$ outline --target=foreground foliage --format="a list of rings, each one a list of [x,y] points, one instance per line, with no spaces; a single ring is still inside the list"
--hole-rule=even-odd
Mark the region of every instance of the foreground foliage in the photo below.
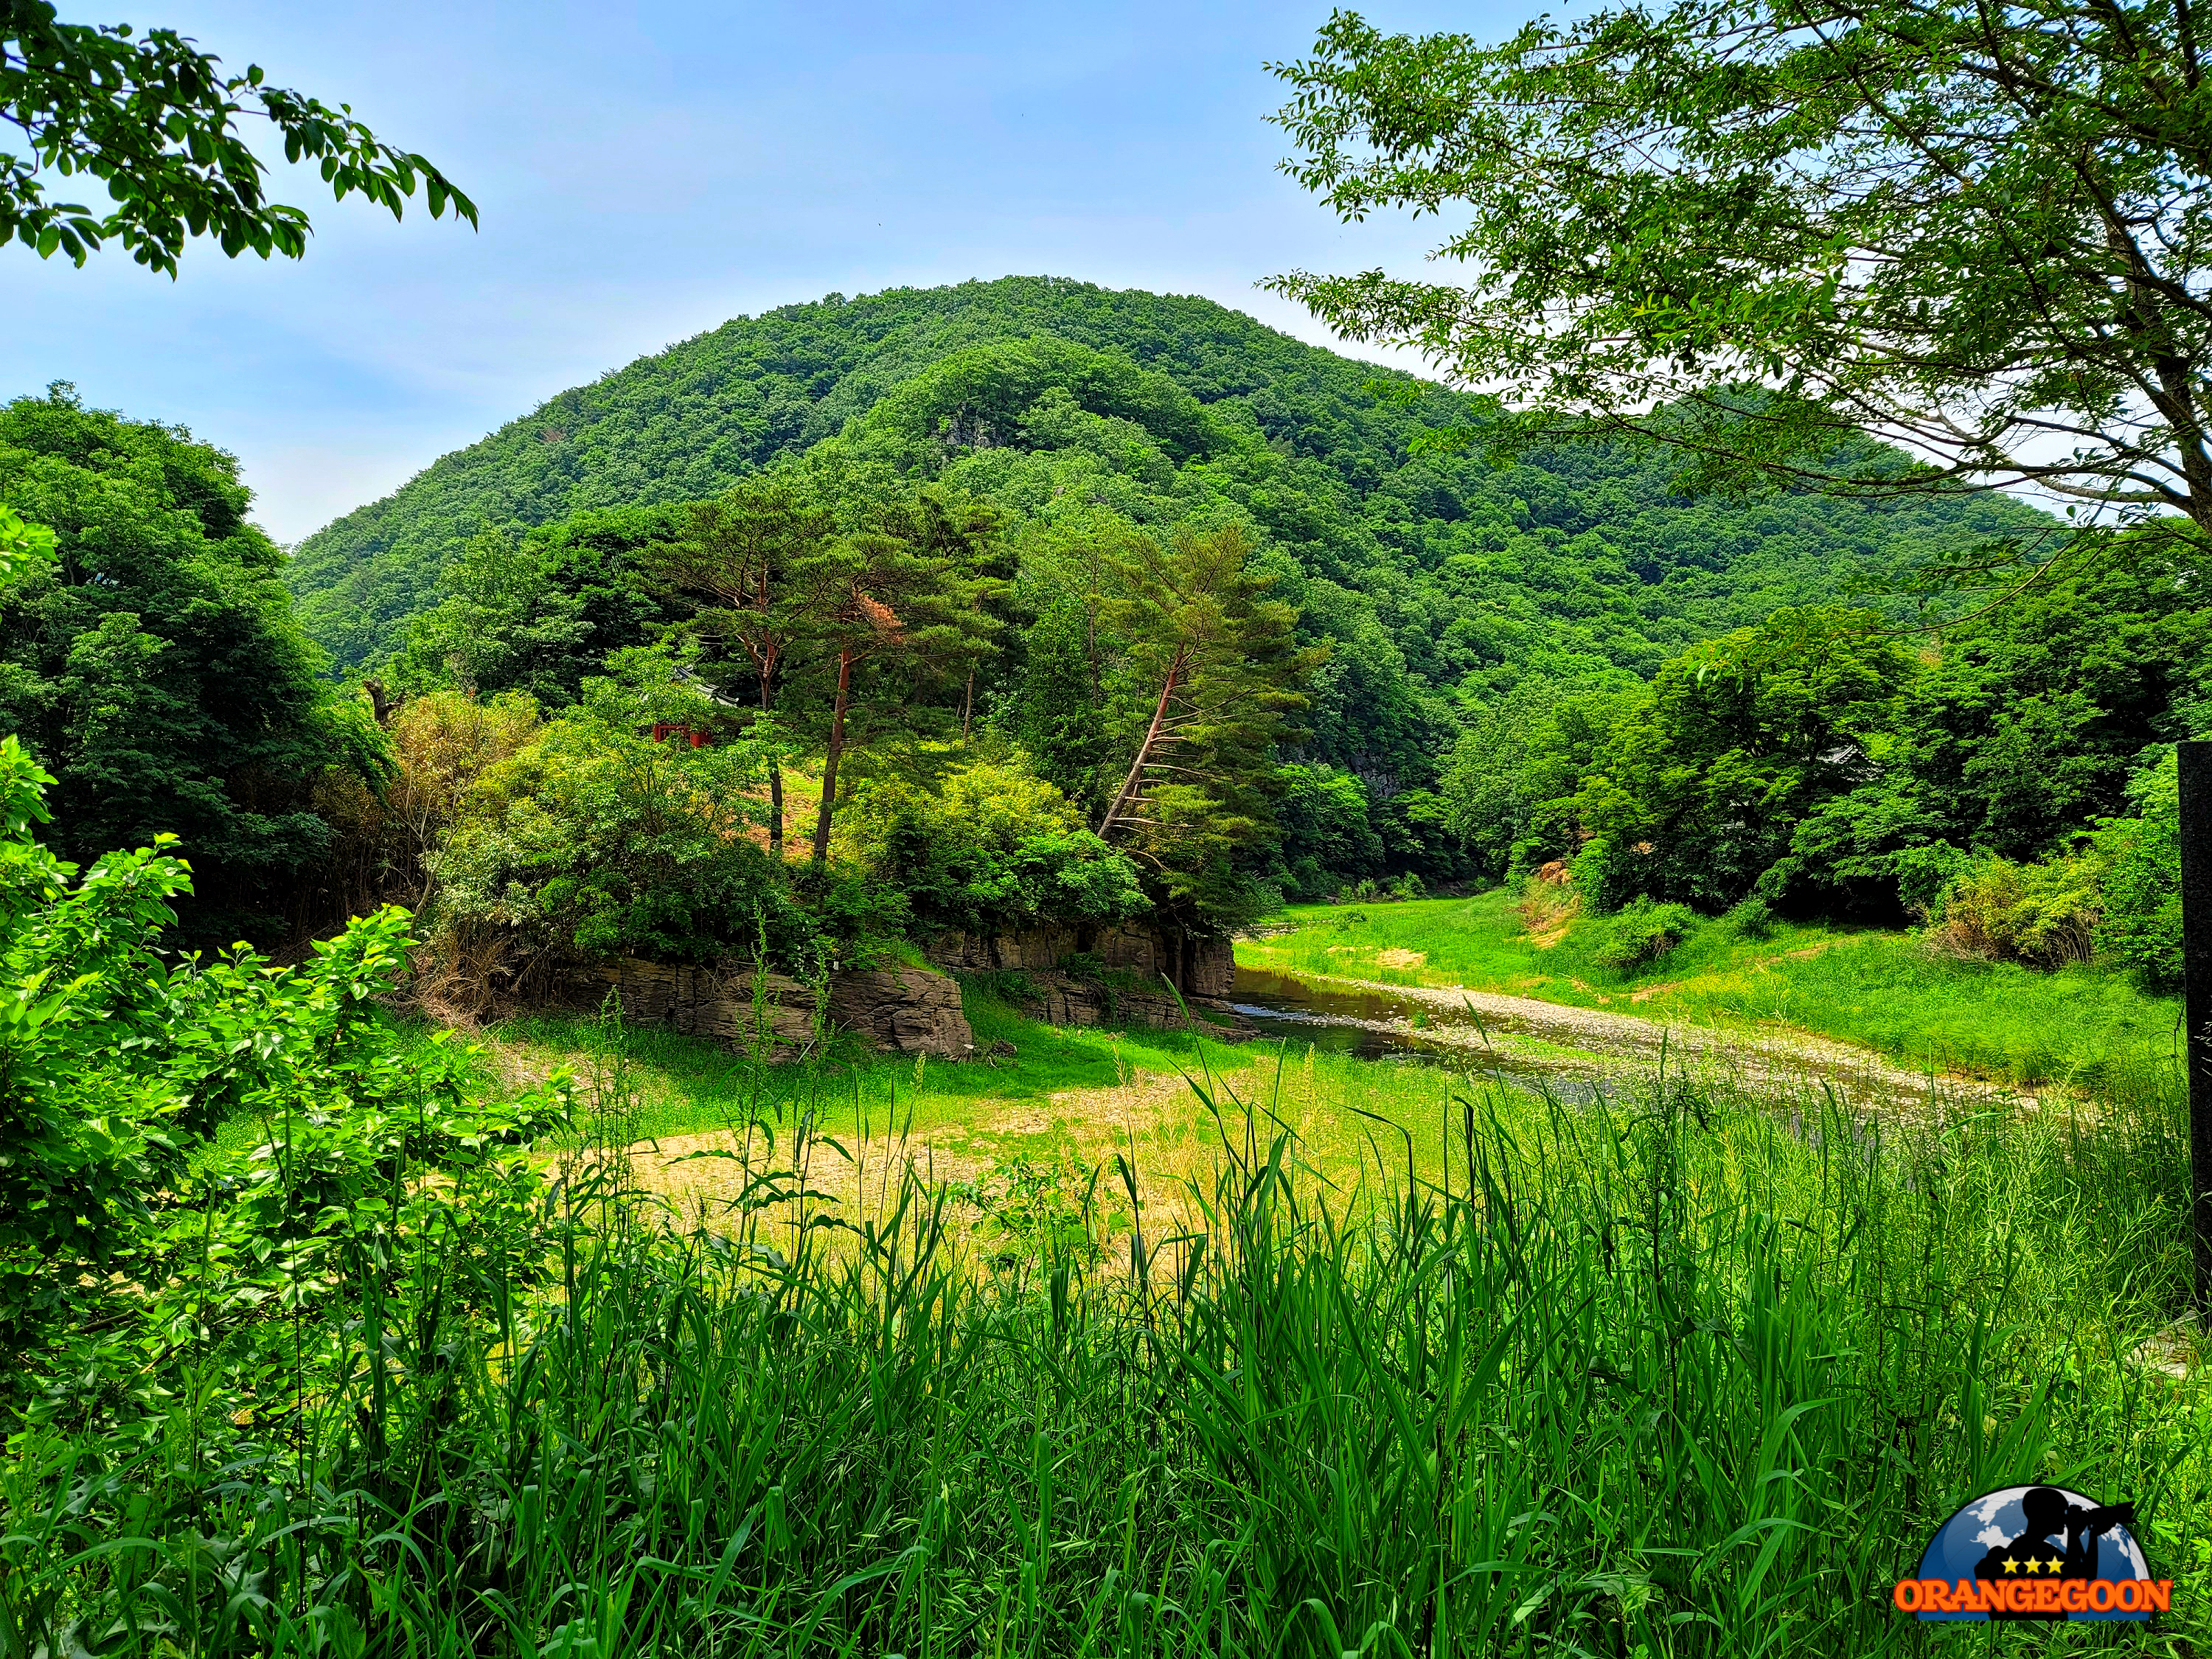
[[[1901,1639],[1887,1591],[1936,1521],[1978,1491],[2033,1477],[2135,1498],[2154,1572],[2190,1582],[2212,1564],[2203,1389],[2147,1364],[2185,1283],[2179,1097],[2163,1072],[2121,1079],[2094,1120],[1952,1110],[1913,1127],[1869,1122],[1822,1096],[1768,1103],[1675,1076],[1583,1109],[1468,1081],[1416,1144],[1383,1128],[1357,1187],[1322,1180],[1267,1108],[1195,1084],[1220,1129],[1214,1167],[1175,1196],[1122,1164],[1074,1178],[1038,1164],[967,1195],[987,1212],[971,1255],[957,1193],[927,1184],[896,1136],[831,1145],[811,1133],[841,1085],[829,1067],[750,1067],[720,1201],[681,1213],[635,1188],[623,1155],[639,1103],[617,1045],[584,1056],[588,1086],[568,1133],[555,1098],[502,1110],[468,1104],[459,1065],[429,1069],[354,1022],[372,1076],[434,1078],[438,1088],[273,1117],[210,1153],[143,1231],[167,1288],[32,1350],[10,1379],[0,1599],[17,1650],[226,1654],[776,1652],[1423,1652],[1867,1653]],[[880,1205],[836,1206],[808,1176],[842,1153],[890,1174]],[[2171,1634],[2202,1639],[2201,1611],[2179,1601]]]
[[[235,76],[175,30],[60,22],[47,0],[13,0],[0,14],[0,115],[27,140],[29,155],[0,155],[0,241],[15,240],[46,258],[62,251],[80,266],[107,239],[118,239],[140,264],[173,275],[187,236],[212,234],[227,254],[303,256],[311,227],[303,210],[265,198],[266,162],[240,130],[240,117],[260,116],[281,136],[287,161],[313,161],[337,201],[358,191],[398,218],[420,181],[433,218],[451,209],[473,226],[477,209],[429,160],[386,143],[343,103],[334,108],[313,97],[270,83],[257,64]],[[114,203],[105,210],[49,198],[48,186],[71,175],[99,179]]]
[[[2045,0],[1994,9],[1954,0],[1680,0],[1534,21],[1494,46],[1460,34],[1386,35],[1354,13],[1334,14],[1306,61],[1277,67],[1292,97],[1276,118],[1297,149],[1287,169],[1347,221],[1394,207],[1445,215],[1460,225],[1437,252],[1462,266],[1457,284],[1294,273],[1273,283],[1350,338],[1410,344],[1510,402],[1525,432],[1650,436],[1708,478],[1765,477],[1867,494],[2029,483],[2103,514],[2175,515],[2212,530],[2204,349],[2212,325],[2203,194],[2211,173],[2192,12],[2161,0],[2086,7]]]

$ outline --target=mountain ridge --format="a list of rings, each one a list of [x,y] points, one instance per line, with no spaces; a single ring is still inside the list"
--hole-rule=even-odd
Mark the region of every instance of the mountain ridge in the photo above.
[[[663,503],[712,495],[741,475],[858,428],[966,353],[987,380],[1012,359],[980,349],[1053,339],[1165,377],[1203,409],[1220,441],[1204,456],[1062,374],[1053,407],[1010,403],[1003,422],[1031,453],[1086,444],[1162,517],[1218,510],[1243,514],[1296,565],[1299,599],[1334,637],[1379,629],[1430,693],[1506,684],[1522,672],[1647,674],[1673,650],[1784,605],[1838,599],[1936,546],[1986,533],[2029,510],[1973,499],[1883,506],[1788,495],[1732,505],[1674,495],[1662,459],[1600,449],[1547,452],[1502,472],[1474,457],[1409,457],[1415,434],[1466,418],[1470,401],[1443,387],[1310,345],[1209,299],[1103,288],[1067,277],[1012,277],[805,302],[730,321],[558,394],[301,542],[287,572],[305,623],[343,668],[360,667],[395,647],[408,617],[436,600],[440,571],[469,536],[488,525],[543,526],[584,508]],[[1153,455],[1145,480],[1103,450],[1100,431],[1068,426],[1103,419]],[[1019,498],[1005,466],[952,467],[969,485]],[[1376,396],[1377,381],[1413,390],[1410,400]]]
[[[895,385],[902,368],[917,368],[962,346],[1048,332],[1096,347],[1103,331],[1091,325],[1098,312],[1144,318],[1139,328],[1113,331],[1109,342],[1142,364],[1151,356],[1176,362],[1179,380],[1203,400],[1245,393],[1268,381],[1252,374],[1257,335],[1305,352],[1315,349],[1202,296],[1107,289],[1066,277],[984,278],[935,289],[894,288],[848,300],[838,294],[736,318],[553,396],[472,444],[441,457],[387,495],[342,515],[304,539],[294,551],[289,579],[311,629],[341,658],[347,601],[386,614],[354,567],[396,551],[450,550],[483,522],[545,523],[580,508],[692,499],[711,494],[769,460],[834,435]],[[655,380],[671,380],[686,423],[737,424],[744,441],[715,442],[680,471],[641,468],[629,442],[604,454],[605,470],[578,477],[562,447],[608,418],[608,396]],[[528,489],[506,483],[481,501],[477,520],[409,509],[436,484],[479,475],[489,461],[524,453],[533,439],[556,453],[539,459]],[[994,306],[995,326],[974,325],[973,299],[1002,300],[1017,297],[1016,326],[1006,327],[1004,307]],[[1226,320],[1243,336],[1228,351],[1206,349]],[[1401,374],[1322,352],[1367,377]],[[431,600],[430,586],[404,584],[410,611]],[[1173,334],[1158,326],[1162,308],[1181,312]],[[811,399],[792,395],[798,384],[826,382]],[[731,374],[747,357],[762,372],[756,379]],[[317,605],[319,595],[339,588],[346,600]],[[933,351],[884,349],[924,343]],[[918,316],[902,307],[929,301]]]

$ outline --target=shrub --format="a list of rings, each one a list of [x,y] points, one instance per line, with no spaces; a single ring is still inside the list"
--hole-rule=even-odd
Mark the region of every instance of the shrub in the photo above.
[[[613,678],[586,681],[584,703],[538,729],[529,742],[482,777],[433,863],[438,915],[449,951],[464,953],[485,936],[493,941],[478,959],[546,957],[634,952],[668,959],[706,960],[767,935],[770,956],[789,962],[800,955],[812,929],[793,900],[786,872],[760,846],[762,757],[747,743],[725,740],[702,747],[647,736],[655,722],[712,727],[712,704],[672,680],[665,661],[653,653],[628,653]]]
[[[1095,1264],[1103,1255],[1105,1243],[1119,1218],[1097,1203],[1099,1170],[1085,1168],[1065,1151],[1037,1159],[1018,1154],[1000,1162],[979,1178],[955,1184],[951,1194],[975,1207],[982,1216],[981,1231],[994,1242],[986,1258],[997,1268],[1012,1268],[1025,1261],[1055,1260]]]
[[[148,1393],[148,1357],[181,1340],[192,1346],[196,1401],[252,1389],[288,1333],[269,1313],[306,1285],[364,1287],[397,1270],[398,1235],[447,1261],[524,1228],[544,1181],[526,1148],[566,1113],[562,1085],[483,1107],[466,1102],[470,1056],[447,1041],[403,1045],[377,1006],[399,980],[411,945],[406,913],[387,906],[313,946],[306,962],[280,969],[243,947],[210,962],[161,950],[173,897],[191,894],[189,871],[166,845],[104,856],[80,878],[33,838],[50,781],[11,737],[0,744],[0,1339],[38,1362],[0,1376],[0,1401],[45,1383],[77,1392],[89,1413],[111,1410],[125,1399],[165,1412],[169,1395]],[[218,1127],[242,1118],[260,1122],[261,1137],[215,1140]],[[283,1135],[282,1155],[259,1144]]]
[[[1698,924],[1697,915],[1686,906],[1638,898],[1604,921],[1602,937],[1593,957],[1601,965],[1629,972],[1655,963],[1668,955],[1688,938]]]
[[[1736,937],[1747,940],[1761,940],[1770,936],[1774,929],[1775,919],[1771,908],[1763,897],[1754,895],[1736,904],[1723,919],[1727,929]]]
[[[2105,858],[2092,850],[2022,864],[1992,856],[1981,857],[1952,881],[1940,901],[1928,939],[1939,948],[1960,954],[2048,968],[2087,960],[2093,953],[2095,931],[2102,910]]]
[[[2116,963],[2131,970],[2148,990],[2166,994],[2180,988],[2183,962],[2177,757],[2170,748],[2158,763],[2137,773],[2129,791],[2142,816],[2107,822],[2097,841],[2111,860],[2104,882],[2105,905],[2094,933],[2097,948]]]
[[[393,762],[392,775],[382,791],[371,791],[345,774],[325,776],[319,808],[340,832],[331,863],[344,896],[360,909],[386,897],[422,911],[434,896],[430,866],[439,845],[464,812],[484,775],[525,748],[543,729],[537,704],[523,692],[505,692],[481,700],[460,691],[441,690],[406,699],[392,715],[386,731]]]
[[[1648,861],[1648,855],[1637,854],[1632,848],[1624,852],[1606,835],[1594,835],[1583,843],[1568,863],[1567,874],[1573,889],[1584,896],[1591,908],[1601,913],[1614,910],[1631,901],[1638,892],[1637,864]]]
[[[1048,920],[1105,925],[1147,908],[1134,863],[1085,828],[1075,808],[1055,786],[1016,767],[978,762],[948,772],[934,792],[900,779],[864,782],[839,820],[836,843],[842,861],[904,894],[917,923],[980,933],[1004,933]]]

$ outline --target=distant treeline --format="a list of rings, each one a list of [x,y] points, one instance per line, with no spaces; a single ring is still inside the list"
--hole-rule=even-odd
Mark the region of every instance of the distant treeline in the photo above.
[[[1919,577],[2002,539],[2035,559],[2053,525],[2017,503],[1959,495],[1885,505],[1784,494],[1740,501],[1680,496],[1657,461],[1618,450],[1558,451],[1500,470],[1477,455],[1416,455],[1418,434],[1468,413],[1464,399],[1309,349],[1206,302],[1015,280],[794,308],[732,325],[562,398],[313,538],[290,564],[251,526],[233,461],[180,432],[82,408],[64,387],[0,412],[0,495],[58,534],[56,559],[0,596],[0,710],[56,778],[54,843],[75,859],[175,832],[198,871],[198,936],[305,934],[386,896],[425,907],[473,981],[614,949],[697,958],[765,942],[781,957],[864,953],[928,928],[1103,923],[1142,911],[1174,927],[1218,933],[1293,897],[1513,878],[1556,862],[1601,908],[1644,902],[1945,922],[2000,953],[2053,961],[2100,948],[2162,972],[2172,739],[2207,723],[2206,620],[2193,544],[2156,538],[2057,566],[1984,614]]]

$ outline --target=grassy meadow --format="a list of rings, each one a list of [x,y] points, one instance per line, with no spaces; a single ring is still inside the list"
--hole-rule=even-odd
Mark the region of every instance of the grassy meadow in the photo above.
[[[1329,973],[1389,984],[1463,987],[1669,1021],[1789,1028],[1864,1045],[1911,1069],[1929,1066],[2021,1084],[2094,1083],[2112,1067],[2175,1048],[2179,1000],[2143,995],[2125,976],[2086,965],[2051,971],[1936,956],[1905,933],[1779,922],[1764,938],[1743,938],[1723,921],[1705,922],[1661,961],[1629,971],[1601,963],[1602,925],[1565,908],[1526,915],[1516,893],[1501,888],[1468,898],[1294,907],[1284,915],[1290,929],[1237,942],[1238,963],[1289,973]]]
[[[542,1261],[447,1235],[394,1238],[387,1278],[327,1285],[288,1307],[300,1356],[246,1412],[205,1413],[189,1355],[163,1378],[173,1406],[131,1442],[64,1415],[28,1419],[6,1468],[0,1592],[14,1652],[221,1656],[1314,1655],[1848,1655],[2101,1646],[2179,1656],[2212,1641],[2212,1386],[2171,1334],[2184,1289],[2182,1099],[2169,1070],[2112,1074],[2095,1114],[2014,1114],[1961,1100],[1908,1123],[1856,1118],[1819,1088],[1754,1098],[1712,1077],[1638,1075],[1588,1106],[1443,1070],[1154,1033],[1049,1030],[970,992],[978,1033],[1016,1046],[994,1066],[819,1057],[763,1066],[694,1040],[575,1019],[500,1027],[485,1079],[572,1065],[578,1106],[542,1201]],[[2035,1479],[2136,1500],[2155,1573],[2178,1580],[2173,1613],[2157,1626],[1959,1634],[1899,1617],[1887,1592],[1952,1508],[1990,1487]]]
[[[933,1185],[984,1188],[1014,1176],[1088,1184],[1067,1173],[1127,1163],[1148,1192],[1174,1202],[1192,1180],[1210,1182],[1223,1141],[1218,1112],[1206,1100],[1264,1100],[1304,1165],[1330,1182],[1355,1182],[1385,1165],[1402,1174],[1411,1137],[1414,1170],[1430,1177],[1443,1157],[1437,1131],[1462,1080],[1434,1065],[1376,1062],[1305,1046],[1218,1041],[1202,1032],[1049,1027],[1026,1018],[974,981],[963,988],[963,1005],[981,1048],[1000,1048],[990,1060],[958,1064],[837,1052],[822,1066],[763,1066],[710,1042],[647,1028],[610,1028],[597,1020],[544,1016],[502,1024],[489,1034],[507,1068],[540,1075],[560,1065],[607,1083],[630,1105],[620,1138],[633,1145],[646,1184],[693,1206],[723,1202],[730,1186],[730,1152],[763,1109],[808,1121],[821,1141],[808,1178],[844,1203],[882,1204],[908,1161]],[[1127,1202],[1113,1189],[1100,1195],[1101,1210],[1126,1218]]]

